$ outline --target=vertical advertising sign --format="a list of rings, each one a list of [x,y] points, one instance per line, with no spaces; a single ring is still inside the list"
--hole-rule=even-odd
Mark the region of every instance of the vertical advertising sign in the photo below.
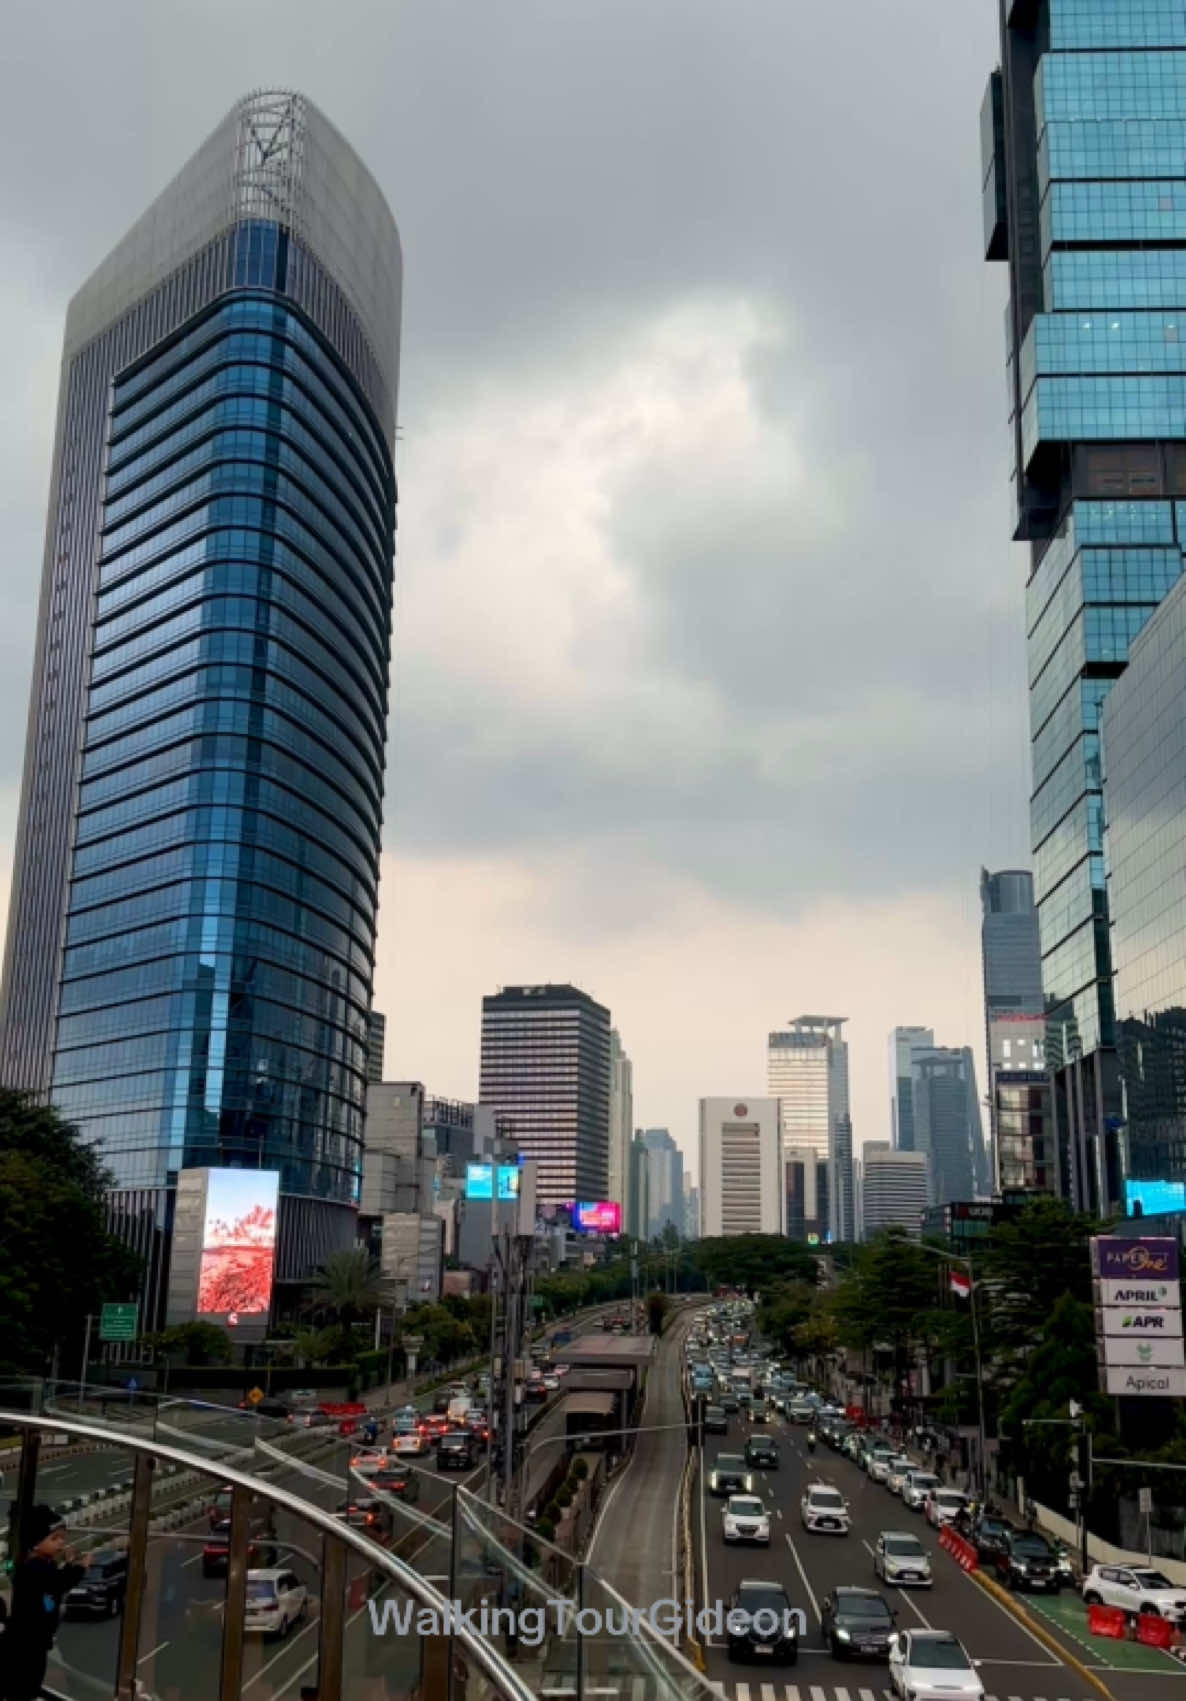
[[[1179,1244],[1171,1237],[1120,1238],[1112,1235],[1093,1238],[1091,1250],[1094,1281],[1097,1352],[1103,1391],[1127,1397],[1180,1397],[1186,1394],[1186,1353],[1183,1340]]]
[[[235,1327],[241,1318],[266,1319],[271,1306],[278,1207],[279,1172],[236,1169],[209,1169],[198,1275],[196,1317]]]

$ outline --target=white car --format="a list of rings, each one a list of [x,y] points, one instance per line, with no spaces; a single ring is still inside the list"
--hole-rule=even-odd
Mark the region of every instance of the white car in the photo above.
[[[1163,1573],[1148,1567],[1131,1567],[1096,1564],[1084,1578],[1082,1590],[1083,1599],[1088,1604],[1102,1604],[1123,1609],[1132,1614],[1154,1614],[1177,1623],[1186,1622],[1186,1589],[1174,1585]]]
[[[294,1624],[304,1618],[308,1610],[308,1590],[291,1571],[279,1568],[248,1570],[246,1582],[245,1630],[284,1638]]]
[[[896,1633],[890,1640],[889,1674],[894,1690],[905,1701],[982,1701],[985,1691],[976,1666],[956,1637],[947,1631],[914,1629]]]
[[[866,1473],[872,1480],[884,1483],[891,1465],[897,1456],[892,1448],[877,1447],[868,1453],[865,1463]]]
[[[392,1438],[390,1452],[400,1456],[422,1456],[429,1452],[429,1443],[420,1430],[416,1430],[396,1433]]]
[[[811,1531],[825,1531],[841,1535],[848,1534],[850,1519],[849,1503],[838,1490],[822,1483],[816,1483],[808,1486],[801,1499],[801,1520],[805,1529]]]
[[[907,1475],[914,1466],[914,1461],[903,1455],[890,1461],[884,1480],[886,1486],[890,1492],[896,1495],[900,1495]]]
[[[940,1486],[930,1491],[924,1503],[924,1512],[928,1522],[937,1529],[946,1524],[954,1522],[967,1504],[967,1496],[959,1491]]]
[[[726,1543],[749,1541],[769,1545],[771,1537],[770,1516],[759,1497],[745,1495],[731,1495],[726,1503],[722,1515],[722,1528],[723,1538]]]
[[[879,1533],[874,1551],[873,1568],[876,1576],[888,1585],[895,1586],[931,1587],[933,1583],[930,1556],[917,1537],[909,1532],[888,1530]]]
[[[922,1510],[930,1492],[942,1486],[940,1478],[932,1472],[924,1470],[912,1470],[907,1475],[902,1488],[902,1498],[905,1505],[913,1510]]]

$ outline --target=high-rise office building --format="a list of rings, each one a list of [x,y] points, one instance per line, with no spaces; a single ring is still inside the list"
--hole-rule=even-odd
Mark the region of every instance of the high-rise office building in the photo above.
[[[683,1166],[682,1153],[667,1128],[656,1128],[644,1130],[643,1140],[649,1155],[649,1208],[648,1233],[651,1237],[660,1236],[669,1225],[682,1232],[683,1216]]]
[[[911,1054],[916,1150],[927,1158],[932,1203],[941,1204],[953,1200],[967,1200],[988,1196],[989,1182],[972,1048],[914,1048]]]
[[[385,1038],[386,1034],[386,1016],[373,1009],[369,1014],[367,1026],[367,1048],[366,1071],[368,1085],[382,1082],[384,1077]]]
[[[691,1184],[690,1174],[684,1173],[684,1217],[683,1238],[694,1241],[700,1237],[700,1200],[699,1189]]]
[[[276,1169],[281,1175],[277,1276],[298,1280],[356,1235],[383,801],[396,490],[393,467],[402,264],[397,230],[378,185],[314,105],[295,93],[258,93],[240,102],[73,298],[68,313],[0,1016],[0,1079],[52,1099],[99,1149],[116,1182],[115,1223],[148,1260],[141,1321],[150,1327],[161,1317],[178,1172],[203,1165]]]
[[[624,1215],[626,1232],[632,1239],[645,1240],[649,1238],[648,1229],[650,1214],[650,1154],[644,1141],[643,1130],[635,1131],[630,1147],[627,1194]]]
[[[984,991],[991,1172],[996,1189],[1056,1190],[1055,1140],[1050,1122],[1050,1091],[1045,1072],[1045,1030],[1038,917],[1033,900],[1033,881],[1029,870],[980,871],[982,972]]]
[[[1131,1179],[1135,1183],[1171,1183],[1161,1196],[1170,1206],[1179,1203],[1186,1178],[1186,645],[1186,577],[1174,587],[1133,645],[1128,669],[1109,694],[1103,713],[1103,771],[1118,1047],[1123,1085]],[[1159,1197],[1145,1187],[1145,1199]]]
[[[790,1239],[811,1244],[825,1244],[831,1232],[829,1166],[827,1159],[821,1158],[814,1147],[802,1148],[783,1146],[782,1157],[785,1199],[785,1232]]]
[[[778,1101],[772,1098],[746,1100],[720,1097],[699,1100],[701,1233],[704,1238],[757,1233],[780,1234],[783,1228]]]
[[[934,1048],[934,1030],[919,1026],[900,1026],[892,1030],[889,1039],[889,1052],[891,1103],[890,1115],[891,1139],[894,1149],[908,1151],[916,1150],[913,1102],[913,1081],[911,1054],[913,1050]]]
[[[609,1196],[610,1011],[570,983],[508,987],[483,999],[479,1100],[509,1126],[510,1134],[524,1156],[537,1160],[537,1196],[540,1204],[603,1200]]]
[[[830,1234],[835,1241],[851,1241],[855,1233],[847,1044],[841,1034],[846,1019],[828,1016],[803,1016],[793,1020],[788,1029],[769,1033],[767,1051],[767,1091],[779,1101],[781,1138],[784,1148],[813,1149],[829,1164]]]
[[[1137,634],[1181,575],[1186,534],[1186,338],[1186,198],[1183,194],[1181,128],[1186,75],[1186,14],[1180,6],[1112,0],[1018,0],[1002,7],[1002,66],[991,78],[982,113],[986,257],[1008,262],[1007,363],[1014,456],[1015,537],[1030,546],[1027,604],[1032,762],[1031,836],[1055,1125],[1063,1187],[1077,1205],[1104,1214],[1121,1202],[1125,1160],[1105,880],[1099,741],[1100,710]]]
[[[607,1199],[617,1202],[625,1210],[627,1196],[630,1146],[633,1133],[633,1081],[631,1060],[624,1051],[618,1030],[610,1029],[610,1089],[608,1171]]]
[[[923,1152],[895,1150],[886,1142],[870,1142],[865,1145],[861,1162],[861,1208],[863,1237],[867,1240],[884,1228],[901,1227],[917,1239],[920,1233],[923,1215],[929,1204],[928,1167],[926,1156]]]

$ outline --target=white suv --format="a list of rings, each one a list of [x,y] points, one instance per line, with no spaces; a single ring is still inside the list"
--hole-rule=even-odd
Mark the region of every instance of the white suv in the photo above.
[[[929,1491],[924,1502],[924,1512],[927,1520],[934,1528],[940,1528],[945,1524],[954,1522],[967,1504],[967,1496],[960,1491],[941,1486]]]
[[[249,1569],[246,1580],[246,1597],[244,1629],[284,1638],[294,1624],[304,1618],[308,1609],[308,1590],[289,1569]]]
[[[904,1504],[914,1510],[922,1510],[928,1495],[931,1491],[942,1486],[940,1478],[931,1471],[915,1469],[907,1473],[902,1489],[902,1497]]]
[[[722,1528],[723,1538],[726,1543],[749,1541],[769,1545],[771,1538],[770,1517],[761,1500],[754,1496],[744,1495],[731,1495],[727,1501],[722,1513]]]
[[[1158,1570],[1147,1567],[1127,1567],[1096,1564],[1083,1580],[1082,1594],[1086,1603],[1113,1606],[1134,1614],[1149,1613],[1180,1623],[1186,1622],[1186,1589],[1176,1586]]]
[[[848,1533],[850,1518],[849,1504],[838,1490],[822,1483],[816,1483],[808,1486],[801,1499],[801,1517],[804,1528],[809,1531],[824,1531],[842,1535]]]

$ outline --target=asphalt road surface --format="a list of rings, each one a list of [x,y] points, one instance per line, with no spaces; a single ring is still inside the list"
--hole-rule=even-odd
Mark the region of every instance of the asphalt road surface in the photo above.
[[[702,1492],[696,1509],[707,1600],[725,1602],[743,1577],[778,1580],[806,1615],[808,1628],[796,1666],[731,1664],[723,1644],[711,1644],[705,1649],[709,1677],[730,1701],[874,1701],[891,1694],[885,1663],[834,1660],[820,1635],[820,1607],[829,1589],[846,1584],[878,1589],[897,1613],[898,1628],[927,1627],[955,1632],[979,1667],[986,1694],[998,1701],[1099,1701],[1098,1695],[1080,1673],[1060,1660],[946,1555],[925,1519],[843,1457],[821,1444],[809,1455],[805,1429],[774,1415],[768,1425],[756,1426],[734,1414],[728,1436],[709,1436],[705,1448],[708,1470],[717,1452],[738,1452],[755,1428],[766,1430],[778,1442],[781,1458],[778,1471],[753,1471],[755,1489],[773,1514],[771,1547],[725,1545],[721,1531],[722,1500]],[[880,1530],[914,1531],[931,1552],[934,1583],[931,1589],[897,1590],[882,1585],[873,1573],[872,1549]],[[1144,1674],[1100,1672],[1117,1701],[1186,1701],[1186,1670],[1165,1659],[1161,1670]],[[844,1537],[806,1531],[800,1519],[800,1498],[805,1486],[816,1480],[839,1488],[851,1504],[851,1528]],[[1090,1669],[1093,1650],[1074,1650]]]
[[[226,1578],[202,1576],[201,1551],[208,1525],[201,1517],[181,1530],[152,1536],[141,1633],[138,1676],[157,1701],[191,1701],[217,1693]],[[283,1512],[277,1518],[278,1564],[291,1567],[310,1589],[309,1616],[282,1641],[249,1638],[242,1693],[247,1701],[297,1701],[301,1686],[315,1681],[318,1642],[316,1624],[320,1538]],[[351,1592],[345,1648],[346,1692],[361,1696],[407,1696],[420,1658],[418,1642],[374,1636],[362,1595]],[[67,1619],[61,1626],[48,1676],[49,1683],[80,1701],[111,1694],[115,1675],[120,1619],[98,1620]],[[348,1451],[343,1446],[338,1464],[322,1462],[321,1468],[342,1473],[342,1487],[332,1486],[297,1470],[280,1472],[271,1480],[332,1511],[346,1497],[345,1468]],[[449,1543],[428,1531],[409,1537],[401,1553],[448,1594]],[[454,1480],[473,1486],[473,1476],[437,1472],[430,1459],[419,1468],[421,1493],[414,1510],[445,1519]],[[126,1512],[108,1527],[126,1538]]]

